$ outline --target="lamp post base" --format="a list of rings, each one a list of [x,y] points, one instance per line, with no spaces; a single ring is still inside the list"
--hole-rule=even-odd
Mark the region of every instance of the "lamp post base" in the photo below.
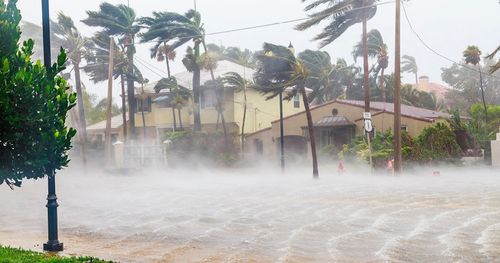
[[[43,244],[43,250],[45,251],[54,252],[58,252],[63,251],[63,243],[59,243],[58,241],[48,241],[48,242]]]

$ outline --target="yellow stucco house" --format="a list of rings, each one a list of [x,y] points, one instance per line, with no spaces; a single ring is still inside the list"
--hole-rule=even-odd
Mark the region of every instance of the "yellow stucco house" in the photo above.
[[[146,128],[146,135],[150,138],[161,139],[161,134],[174,129],[174,121],[171,107],[167,99],[162,101],[161,98],[168,98],[168,91],[164,90],[157,93],[153,90],[158,81],[154,81],[141,88],[136,88],[137,106],[135,118],[135,124],[137,128],[137,134],[141,134],[143,125],[141,105],[144,105],[144,121]],[[277,97],[266,101],[266,96],[251,88],[246,88],[247,104],[245,127],[245,134],[249,134],[271,126],[271,122],[279,117],[279,101]],[[227,91],[224,96],[224,117],[229,131],[240,135],[244,108],[244,92]],[[201,122],[203,131],[211,131],[215,130],[218,115],[215,107],[216,99],[213,91],[201,89],[200,110]],[[213,72],[215,78],[222,77],[229,72],[236,72],[250,81],[253,77],[255,70],[226,60],[217,61],[217,67]],[[193,125],[193,104],[190,100],[180,111],[180,123],[179,119],[179,113],[176,109],[176,118],[177,128],[179,130],[181,121],[183,129],[191,129]],[[284,117],[304,111],[304,107],[301,96],[297,96],[293,100],[283,102]],[[192,73],[186,71],[174,75],[179,85],[192,90]],[[201,84],[212,79],[210,72],[201,70]],[[140,95],[144,89],[144,96]]]
[[[364,110],[364,101],[346,100],[337,99],[323,104],[311,107],[311,111],[314,127],[316,142],[318,150],[328,145],[339,147],[350,142],[355,135],[363,134],[364,130],[363,114]],[[271,120],[271,126],[246,136],[246,149],[251,154],[262,157],[268,160],[279,158],[280,128],[279,119]],[[297,154],[309,156],[310,149],[308,141],[306,116],[304,111],[290,115],[284,118],[284,142],[286,154]],[[450,117],[450,114],[401,104],[401,129],[406,131],[412,136],[418,135],[424,128],[437,122],[443,122]],[[375,132],[393,130],[394,108],[393,103],[370,102],[372,121]]]

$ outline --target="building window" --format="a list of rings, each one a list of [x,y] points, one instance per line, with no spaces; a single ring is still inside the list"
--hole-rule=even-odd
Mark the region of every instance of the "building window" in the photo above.
[[[216,91],[212,89],[208,89],[206,90],[202,90],[201,95],[201,107],[202,109],[207,108],[213,108],[216,106],[217,100],[215,92]]]
[[[408,126],[406,125],[401,125],[401,131],[408,132]]]
[[[295,94],[294,98],[293,102],[294,100],[294,108],[300,108],[300,96],[297,92],[297,94]]]
[[[149,97],[143,100],[139,98],[136,101],[136,113],[141,113],[144,108],[144,112],[151,112],[152,101],[150,97]]]

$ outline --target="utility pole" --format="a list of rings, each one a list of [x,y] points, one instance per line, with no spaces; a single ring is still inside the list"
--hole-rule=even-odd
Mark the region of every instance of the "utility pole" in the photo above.
[[[46,204],[48,215],[48,242],[43,244],[43,249],[46,251],[54,251],[54,252],[63,250],[63,243],[60,243],[58,239],[58,220],[57,209],[58,205],[56,191],[55,174],[55,170],[52,170],[48,176],[48,187],[47,206]],[[44,64],[45,67],[48,72],[52,70],[51,67],[51,54],[50,37],[49,0],[42,0],[42,16],[43,38]]]
[[[107,104],[106,119],[105,142],[105,148],[106,160],[108,164],[111,162],[111,125],[112,103],[112,95],[113,75],[114,63],[113,59],[114,51],[114,38],[110,37],[109,59],[108,70],[108,83]]]
[[[363,59],[364,81],[364,111],[366,112],[370,112],[370,93],[369,80],[368,57],[367,36],[367,20],[365,16],[362,23],[363,31],[362,41],[363,45]]]
[[[400,95],[401,91],[400,49],[400,10],[401,0],[396,0],[396,11],[395,34],[395,85],[394,96],[394,174],[401,174],[402,163],[401,148],[401,99]]]

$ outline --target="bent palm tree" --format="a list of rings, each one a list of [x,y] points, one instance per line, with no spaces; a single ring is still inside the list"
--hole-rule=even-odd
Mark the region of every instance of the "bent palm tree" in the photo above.
[[[480,87],[485,114],[485,119],[487,123],[488,121],[488,117],[487,104],[486,106],[484,91],[482,78],[482,74],[480,62],[481,58],[481,52],[477,46],[468,46],[466,50],[463,51],[463,55],[466,64],[471,64],[478,67],[480,79]]]
[[[238,92],[242,91],[244,99],[243,104],[243,113],[241,131],[241,151],[244,152],[245,146],[245,127],[247,107],[247,102],[246,89],[249,87],[254,87],[254,84],[250,81],[246,80],[246,78],[235,72],[227,72],[223,78],[223,82],[228,88]]]
[[[87,38],[83,37],[75,26],[73,20],[59,11],[57,18],[57,23],[53,23],[52,26],[54,33],[62,42],[62,46],[67,50],[67,54],[70,62],[73,66],[75,77],[75,87],[77,94],[77,104],[79,124],[79,131],[81,135],[82,142],[85,143],[87,139],[86,130],[86,122],[83,101],[83,96],[81,79],[80,74],[80,64],[87,50],[90,46],[90,42]]]
[[[490,67],[489,73],[492,74],[498,70],[499,68],[500,70],[500,60],[495,63],[495,64]],[[494,59],[495,55],[500,52],[500,46],[499,46],[489,55],[485,57],[488,59]]]
[[[418,87],[418,67],[415,58],[412,56],[407,55],[403,55],[402,58],[401,65],[402,63],[401,72],[406,72],[411,73],[415,75],[415,83]]]
[[[86,54],[84,59],[88,62],[83,68],[84,72],[86,72],[94,83],[102,82],[108,79],[109,63],[110,37],[104,32],[101,31],[94,34],[94,35],[91,39],[93,44]],[[121,84],[121,96],[122,110],[123,132],[124,138],[127,139],[126,100],[125,83],[128,70],[128,62],[125,51],[124,45],[120,45],[119,47],[114,49],[113,56],[113,78],[116,79],[120,76]],[[135,70],[139,70],[136,67]]]
[[[135,131],[135,121],[134,110],[136,105],[134,83],[134,60],[135,48],[134,39],[141,28],[137,23],[135,11],[126,5],[121,4],[115,5],[105,2],[99,6],[99,11],[87,11],[88,17],[81,21],[89,26],[98,27],[102,28],[108,36],[115,36],[119,38],[119,42],[124,45],[128,64],[126,75],[128,101],[129,123],[128,127],[132,138],[136,138]]]
[[[384,83],[384,74],[385,70],[388,66],[388,61],[387,46],[384,42],[383,37],[377,29],[374,29],[369,31],[367,35],[368,57],[377,58],[377,63],[371,67],[375,72],[376,77],[380,71],[379,86],[382,99],[384,103],[386,100],[385,90]],[[352,54],[355,61],[359,57],[363,56],[364,50],[364,46],[362,41],[356,44],[351,54]]]
[[[310,28],[325,20],[329,20],[329,24],[312,40],[320,40],[320,48],[330,44],[346,31],[352,25],[362,22],[363,26],[364,67],[365,111],[370,111],[370,101],[368,63],[367,34],[367,20],[371,19],[376,14],[377,8],[375,4],[376,0],[301,0],[309,3],[305,8],[306,13],[321,6],[327,4],[327,7],[323,10],[310,14],[308,20],[296,26],[296,29],[302,31]]]
[[[265,94],[270,94],[267,99],[273,98],[284,92],[287,88],[291,88],[289,93],[287,89],[287,94],[284,99],[289,100],[299,93],[302,96],[306,115],[309,134],[313,167],[313,178],[319,178],[315,139],[313,126],[309,103],[305,88],[305,84],[309,74],[302,61],[296,58],[292,51],[284,46],[280,46],[267,43],[264,43],[263,49],[264,55],[258,56],[260,65],[255,75],[256,89]]]

